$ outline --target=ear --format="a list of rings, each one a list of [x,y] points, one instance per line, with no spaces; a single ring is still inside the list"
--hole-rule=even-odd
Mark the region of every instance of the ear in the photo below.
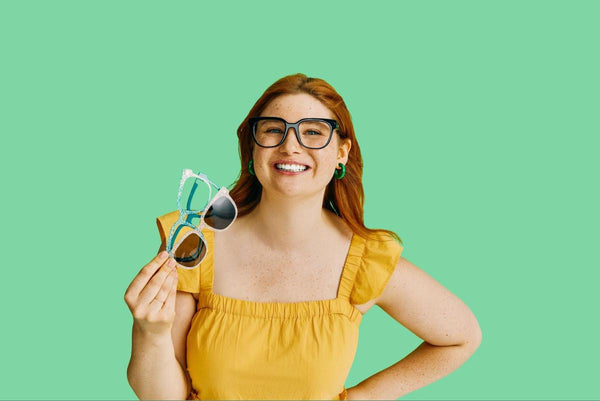
[[[350,138],[346,138],[340,140],[338,148],[338,154],[337,161],[343,163],[344,165],[347,164],[348,157],[351,147],[351,140]]]

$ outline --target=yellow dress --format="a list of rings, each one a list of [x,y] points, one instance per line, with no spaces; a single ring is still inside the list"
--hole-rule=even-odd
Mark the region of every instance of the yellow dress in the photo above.
[[[192,399],[345,399],[345,382],[355,356],[362,314],[352,304],[362,304],[379,296],[388,282],[402,251],[402,246],[387,234],[383,241],[366,239],[354,234],[348,252],[335,299],[298,302],[282,302],[272,303],[245,301],[212,293],[214,232],[206,228],[202,230],[207,242],[208,254],[200,267],[191,270],[178,268],[178,290],[198,294],[197,310],[192,320],[187,339],[187,368],[192,381]],[[168,236],[172,224],[177,220],[178,210],[156,218],[162,241]]]

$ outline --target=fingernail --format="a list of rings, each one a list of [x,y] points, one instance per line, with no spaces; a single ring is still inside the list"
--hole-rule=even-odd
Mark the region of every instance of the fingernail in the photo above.
[[[174,259],[170,259],[167,265],[172,268],[175,268],[176,262]]]
[[[159,258],[159,260],[165,260],[168,255],[166,251],[161,251],[163,252],[160,252],[158,256]]]

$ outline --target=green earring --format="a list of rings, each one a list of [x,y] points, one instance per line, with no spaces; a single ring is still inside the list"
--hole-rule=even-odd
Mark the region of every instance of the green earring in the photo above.
[[[334,173],[334,178],[338,179],[342,179],[345,175],[345,165],[342,163],[338,163],[338,167],[339,165],[341,168],[341,173],[338,174],[338,170],[336,168],[336,171]]]
[[[249,173],[254,176],[255,176],[255,173],[253,167],[253,160],[250,160],[248,166]]]

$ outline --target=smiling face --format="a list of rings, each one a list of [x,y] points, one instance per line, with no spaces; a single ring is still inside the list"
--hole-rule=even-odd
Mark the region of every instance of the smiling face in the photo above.
[[[309,196],[324,193],[326,187],[332,178],[338,163],[347,164],[348,154],[351,146],[350,139],[341,139],[335,130],[330,142],[324,149],[308,149],[299,144],[294,128],[290,128],[284,143],[276,147],[265,149],[253,143],[253,165],[256,176],[263,187],[263,191],[274,191],[281,195],[290,196]],[[280,117],[292,124],[303,118],[322,118],[335,119],[333,113],[321,102],[308,93],[282,95],[274,99],[265,107],[260,116]],[[275,166],[280,161],[289,161],[283,164],[298,164],[308,166],[306,170],[298,172],[281,171]]]

